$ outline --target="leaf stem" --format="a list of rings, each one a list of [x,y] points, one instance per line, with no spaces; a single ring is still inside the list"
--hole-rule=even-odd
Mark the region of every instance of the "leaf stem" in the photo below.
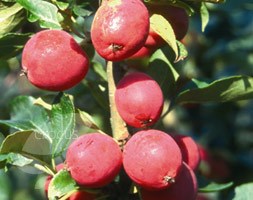
[[[107,73],[108,85],[108,89],[110,108],[111,118],[110,118],[112,130],[113,137],[118,141],[124,140],[128,138],[129,136],[129,134],[125,123],[120,116],[117,110],[115,102],[114,96],[116,89],[114,77],[113,68],[113,63],[112,61],[108,61],[107,64]]]
[[[38,164],[35,163],[34,166],[35,168],[48,174],[52,176],[54,176],[54,172],[49,168],[46,166],[45,166]]]
[[[55,159],[54,158],[51,159],[52,167],[56,172],[56,168]]]

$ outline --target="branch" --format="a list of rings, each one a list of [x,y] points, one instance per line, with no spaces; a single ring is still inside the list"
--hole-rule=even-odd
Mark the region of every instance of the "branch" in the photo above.
[[[116,88],[115,83],[113,69],[113,62],[109,61],[107,63],[107,72],[109,96],[110,109],[111,117],[110,119],[111,123],[113,137],[118,141],[122,141],[126,140],[129,136],[129,134],[125,123],[120,116],[118,112],[116,107],[115,100],[114,96]]]

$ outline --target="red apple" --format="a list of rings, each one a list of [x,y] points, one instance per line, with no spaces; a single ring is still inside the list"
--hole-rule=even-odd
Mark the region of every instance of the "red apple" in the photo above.
[[[89,60],[86,54],[70,34],[62,30],[44,30],[39,32],[32,36],[25,45],[23,50],[22,57],[22,68],[28,79],[32,84],[39,88],[51,91],[61,91],[69,89],[80,83],[87,73],[89,66]]]
[[[132,136],[126,144],[123,151],[123,165],[125,170],[128,175],[135,183],[144,188],[150,190],[159,190],[164,189],[174,184],[177,180],[179,174],[182,167],[182,157],[180,149],[175,141],[171,136],[164,132],[157,130],[150,129],[150,130],[139,131]]]
[[[146,7],[141,0],[104,0],[101,5],[98,9],[95,15],[91,28],[91,37],[93,45],[96,50],[101,56],[107,60],[115,61],[119,61],[125,59],[129,57],[138,51],[144,44],[148,35],[149,29],[149,16],[148,11]]]
[[[142,200],[196,200],[197,190],[198,189],[196,176],[192,170],[188,165],[184,163],[181,171],[175,183],[169,187],[163,190],[156,191],[152,191],[143,189],[141,191]]]
[[[66,157],[66,161],[67,169],[69,170],[72,177],[79,185],[86,187],[93,188],[97,188],[102,187],[112,182],[119,172],[121,168],[122,164],[122,153],[120,148],[113,138],[107,135],[99,133],[88,133],[90,134],[85,134],[79,137],[68,147]]]
[[[163,106],[163,95],[160,87],[155,80],[151,78],[151,77],[144,73],[138,72],[133,73],[129,74],[122,78],[117,85],[115,96],[115,102],[119,113],[122,118],[128,125],[139,128],[144,128],[153,125],[159,118],[161,114]]]
[[[200,163],[200,154],[199,150],[198,145],[190,136],[180,135],[175,135],[174,138],[177,143],[179,146],[181,150],[183,159],[184,162],[195,171],[196,170],[197,170]]]

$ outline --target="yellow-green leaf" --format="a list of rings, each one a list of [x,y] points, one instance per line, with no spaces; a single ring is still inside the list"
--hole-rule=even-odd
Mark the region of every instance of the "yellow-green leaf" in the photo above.
[[[157,14],[153,14],[150,18],[150,24],[151,28],[165,40],[172,49],[174,51],[175,55],[175,61],[177,61],[178,57],[178,48],[176,40],[176,37],[173,29],[169,22],[161,15]]]
[[[21,23],[24,19],[24,13],[21,6],[20,5],[16,3],[9,7],[5,6],[1,6],[0,9],[0,37],[5,34],[10,32],[11,31]]]

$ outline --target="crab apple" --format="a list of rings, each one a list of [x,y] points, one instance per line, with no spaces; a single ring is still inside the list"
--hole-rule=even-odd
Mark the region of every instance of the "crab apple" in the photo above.
[[[182,40],[186,34],[188,30],[189,22],[189,18],[187,14],[184,9],[177,7],[171,6],[151,5],[146,5],[149,10],[150,16],[152,16],[152,14],[158,14],[162,15],[165,19],[167,19],[170,24],[171,25],[174,32],[177,40]],[[160,35],[158,34],[150,27],[148,36],[143,47],[135,54],[138,55],[138,58],[150,56],[150,54],[146,50],[144,55],[144,50],[151,49],[154,51],[162,46],[166,43]],[[132,56],[129,58],[133,59],[137,56]]]
[[[76,192],[70,196],[68,200],[94,200],[96,199],[96,195],[92,193],[89,193],[85,191],[78,191]]]
[[[159,190],[164,189],[170,186],[175,182],[177,182],[177,178],[182,166],[182,157],[180,149],[177,144],[171,136],[164,132],[158,130],[150,129],[137,132],[132,136],[126,144],[123,151],[123,164],[125,171],[130,178],[137,184],[142,187],[149,190]]]
[[[199,145],[200,154],[200,158],[201,158],[199,170],[201,174],[209,179],[211,179],[217,181],[225,181],[230,177],[231,173],[230,166],[229,168],[229,163],[225,158],[223,155],[215,154],[214,153],[209,151],[204,147],[201,145]]]
[[[138,128],[144,128],[153,125],[159,118],[161,114],[163,106],[163,94],[160,87],[156,81],[146,74],[141,72],[134,72],[127,75],[121,79],[117,85],[115,93],[115,101],[117,109],[120,115],[125,122],[129,125]]]
[[[193,171],[187,164],[183,163],[182,169],[175,183],[170,187],[163,190],[155,191],[151,191],[143,189],[141,191],[142,200],[192,200],[196,200],[198,186],[197,185],[197,180],[194,172]]]
[[[148,5],[147,7],[151,16],[153,14],[159,14],[163,16],[164,18],[168,20],[174,31],[177,40],[182,40],[187,33],[189,25],[189,17],[184,9],[182,8],[177,7],[173,6],[153,5]],[[149,41],[145,42],[150,45],[155,46],[153,45],[159,46],[166,42],[160,37],[152,28],[150,28],[149,35],[150,36]]]
[[[78,84],[86,75],[89,68],[89,60],[86,54],[70,34],[62,30],[44,30],[37,33],[31,37],[25,45],[23,50],[22,57],[22,68],[28,79],[32,84],[39,88],[51,91],[61,91],[69,89]]]
[[[102,187],[112,182],[119,172],[122,166],[122,153],[120,148],[113,138],[107,135],[99,133],[91,133],[80,136],[68,147],[66,155],[66,161],[67,169],[69,170],[72,177],[77,183],[85,187],[94,188]]]
[[[197,196],[196,200],[210,200],[210,199],[207,195],[199,193]]]
[[[139,0],[104,0],[101,5],[98,9],[95,15],[91,28],[91,39],[95,49],[100,55],[107,60],[115,61],[119,61],[125,59],[129,57],[138,51],[144,44],[148,35],[149,29],[149,14],[147,9],[143,2]]]
[[[144,45],[139,51],[130,57],[130,59],[137,59],[142,58],[149,57],[153,54],[156,49],[156,48],[151,47]]]
[[[187,163],[189,167],[195,171],[198,167],[200,163],[200,154],[199,150],[198,145],[190,136],[180,135],[175,135],[174,138],[180,148],[182,153],[183,161]]]

